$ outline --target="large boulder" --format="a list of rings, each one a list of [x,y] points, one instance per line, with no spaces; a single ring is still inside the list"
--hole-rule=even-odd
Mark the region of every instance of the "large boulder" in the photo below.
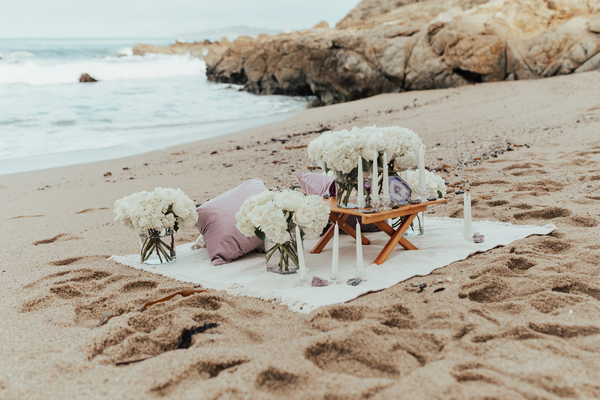
[[[245,37],[228,44],[209,49],[206,58],[208,80],[219,82],[242,84],[247,91],[258,94],[315,95],[315,105],[333,104],[389,92],[443,88],[486,82],[522,79],[532,79],[600,69],[600,0],[498,0],[489,2],[466,0],[364,0],[333,29],[320,24],[309,30],[272,36],[262,35],[255,39]]]

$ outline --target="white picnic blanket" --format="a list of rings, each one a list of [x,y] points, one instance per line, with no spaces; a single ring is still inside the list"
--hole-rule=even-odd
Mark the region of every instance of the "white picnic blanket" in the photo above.
[[[557,228],[553,225],[535,226],[512,225],[486,221],[475,221],[472,229],[485,235],[485,242],[480,244],[468,243],[462,239],[463,220],[444,218],[428,218],[425,222],[425,235],[408,239],[420,249],[409,252],[398,245],[383,265],[372,264],[366,268],[367,280],[356,286],[347,285],[345,281],[355,277],[356,253],[355,241],[348,235],[340,235],[340,272],[342,284],[320,287],[302,286],[299,274],[281,275],[265,271],[265,254],[251,253],[229,264],[214,267],[210,262],[208,252],[205,248],[191,250],[193,243],[177,245],[177,261],[172,265],[155,266],[140,264],[139,254],[119,256],[114,254],[111,259],[130,267],[182,281],[201,285],[206,288],[225,291],[231,294],[255,297],[284,304],[294,311],[307,314],[321,306],[346,302],[368,292],[382,290],[415,276],[426,276],[434,270],[466,258],[472,254],[485,251],[533,235],[545,235]],[[310,277],[316,276],[329,280],[329,271],[332,259],[332,240],[320,254],[309,254],[318,240],[304,241],[306,263]],[[364,234],[372,243],[363,247],[365,265],[372,263],[389,239],[384,232]]]

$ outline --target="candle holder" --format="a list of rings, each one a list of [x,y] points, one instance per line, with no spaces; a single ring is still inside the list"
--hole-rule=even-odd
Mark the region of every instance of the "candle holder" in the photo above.
[[[358,212],[363,212],[367,206],[366,199],[367,198],[364,194],[360,194],[356,196],[358,197],[357,198]]]
[[[419,189],[418,197],[421,201],[422,202],[426,202],[427,200],[428,194],[427,194],[429,190],[428,189],[428,184],[426,181],[422,191],[420,186]]]
[[[339,269],[335,275],[332,267],[330,270],[330,284],[339,284],[340,282],[340,276]]]
[[[300,280],[303,286],[311,286],[311,281],[309,273],[309,268],[305,268],[305,274],[303,274],[301,271],[300,276]],[[304,279],[303,277],[304,276]]]
[[[355,274],[357,278],[361,278],[363,280],[361,281],[366,281],[366,271],[364,267],[361,269],[358,268],[358,265],[356,265],[355,268]]]
[[[381,205],[379,195],[372,190],[371,197],[371,206],[378,209],[380,208],[379,206]],[[377,188],[374,189],[377,190]]]

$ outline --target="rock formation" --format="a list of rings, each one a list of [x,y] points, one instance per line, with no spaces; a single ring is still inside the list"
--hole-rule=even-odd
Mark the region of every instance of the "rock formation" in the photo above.
[[[208,53],[210,47],[228,46],[230,43],[226,38],[222,38],[221,43],[217,42],[212,42],[208,40],[201,42],[188,43],[176,41],[175,44],[168,46],[157,46],[149,44],[135,43],[133,46],[133,54],[142,56],[148,53],[155,53],[172,55],[175,54],[189,54],[203,60]]]
[[[90,83],[99,82],[94,78],[89,75],[90,74],[85,73],[84,73],[80,75],[79,82],[84,83]]]
[[[320,24],[309,30],[271,36],[263,34],[257,38],[241,37],[233,42],[210,49],[205,57],[208,79],[217,82],[243,84],[246,91],[260,94],[315,95],[314,105],[325,105],[354,100],[382,93],[452,87],[481,82],[539,78],[600,69],[600,0],[420,0],[364,0],[331,30]]]

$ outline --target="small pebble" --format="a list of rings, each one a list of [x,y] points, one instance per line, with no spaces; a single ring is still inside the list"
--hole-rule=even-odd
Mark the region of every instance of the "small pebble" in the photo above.
[[[362,281],[362,279],[358,277],[357,278],[349,279],[347,282],[348,285],[355,286],[359,285]]]
[[[416,199],[412,199],[410,200],[410,204],[420,204],[421,202],[421,200],[417,198]]]
[[[429,201],[433,201],[437,200],[437,196],[434,194],[432,194],[428,196],[427,199]]]

